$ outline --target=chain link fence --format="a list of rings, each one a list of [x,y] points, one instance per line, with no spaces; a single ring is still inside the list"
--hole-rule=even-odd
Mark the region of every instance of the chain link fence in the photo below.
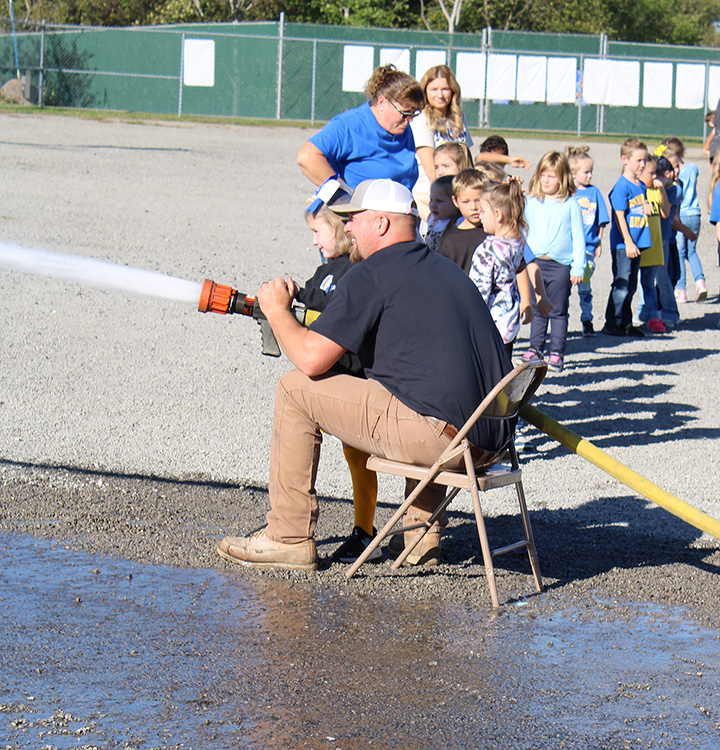
[[[224,24],[201,24],[113,29],[107,28],[15,24],[15,34],[8,19],[0,22],[0,84],[19,77],[24,99],[41,106],[169,114],[300,121],[317,124],[364,101],[364,84],[375,66],[389,62],[419,78],[432,65],[449,64],[462,86],[464,110],[470,127],[504,131],[550,131],[580,135],[590,133],[662,135],[670,132],[687,138],[705,135],[703,116],[707,109],[714,109],[720,97],[720,51],[715,49],[611,42],[604,36],[510,32],[487,29],[471,34],[286,23],[280,22]]]

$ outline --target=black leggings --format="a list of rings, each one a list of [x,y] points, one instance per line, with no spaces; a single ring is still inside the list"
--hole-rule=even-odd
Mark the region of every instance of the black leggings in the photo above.
[[[570,279],[570,267],[546,258],[538,258],[536,261],[541,272],[548,298],[553,305],[553,309],[548,318],[541,317],[533,293],[532,298],[532,303],[534,315],[530,331],[530,347],[544,355],[547,334],[548,322],[550,323],[550,341],[549,352],[564,355],[568,328],[568,310],[571,286]]]

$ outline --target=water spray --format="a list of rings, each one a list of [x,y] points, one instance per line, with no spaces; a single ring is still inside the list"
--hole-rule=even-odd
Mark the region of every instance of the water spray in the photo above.
[[[219,284],[207,278],[202,285],[198,307],[199,312],[212,312],[222,314],[231,314],[235,313],[251,317],[257,321],[261,328],[262,344],[262,354],[270,356],[280,357],[280,350],[272,330],[260,308],[256,297],[241,293],[229,286]],[[304,306],[294,305],[290,310],[301,325],[308,326],[319,316],[319,312],[306,309]]]
[[[116,291],[126,291],[196,305],[201,291],[201,284],[155,272],[116,264],[81,256],[67,255],[44,251],[24,248],[0,242],[0,266],[29,273],[47,276]]]
[[[261,326],[263,354],[280,357],[280,350],[274,335],[255,297],[243,294],[229,286],[218,284],[208,279],[202,284],[152,271],[120,265],[87,257],[61,254],[0,243],[0,266],[11,269],[116,291],[126,291],[196,305],[198,311],[225,314],[237,313],[254,318]],[[293,305],[292,312],[301,325],[308,326],[318,317],[319,312],[308,310],[303,306]]]

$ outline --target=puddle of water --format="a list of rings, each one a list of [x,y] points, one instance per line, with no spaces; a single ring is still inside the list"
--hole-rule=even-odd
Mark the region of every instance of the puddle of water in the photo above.
[[[425,748],[624,748],[630,745],[677,749],[692,739],[695,748],[720,748],[718,705],[719,635],[702,630],[676,612],[637,606],[623,610],[601,601],[595,610],[559,609],[543,596],[524,606],[506,607],[497,615],[465,608],[374,599],[340,591],[230,570],[192,570],[143,565],[76,552],[29,537],[0,535],[4,564],[0,577],[0,670],[0,747],[57,748],[309,748],[343,750],[372,747],[411,750]]]

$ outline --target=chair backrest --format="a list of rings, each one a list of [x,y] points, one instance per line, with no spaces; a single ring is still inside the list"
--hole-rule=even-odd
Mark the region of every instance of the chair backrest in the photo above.
[[[519,364],[498,382],[495,386],[487,395],[453,440],[448,448],[454,448],[465,436],[479,418],[500,419],[510,419],[516,416],[520,410],[532,397],[543,380],[547,371],[547,364],[542,361]]]
[[[541,361],[536,362],[524,363],[517,366],[500,381],[487,396],[483,403],[489,400],[487,407],[480,413],[485,418],[507,419],[516,416],[520,410],[532,397],[543,380],[547,371],[547,364]]]

